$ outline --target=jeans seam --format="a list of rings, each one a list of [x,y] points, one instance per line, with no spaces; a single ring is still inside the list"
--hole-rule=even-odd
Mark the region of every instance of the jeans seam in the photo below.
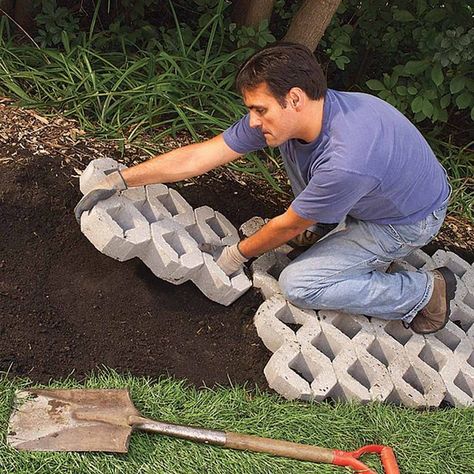
[[[373,257],[357,263],[358,264],[347,267],[324,278],[318,280],[318,283],[324,283],[331,278],[344,273],[348,271],[349,270],[356,268],[360,266],[364,266],[369,263],[374,262],[381,259],[377,256],[373,256]],[[368,269],[366,273],[368,273],[375,270],[376,269],[372,270]],[[306,288],[305,289],[305,290],[310,288],[310,286]],[[386,263],[390,263],[388,262],[383,262]]]

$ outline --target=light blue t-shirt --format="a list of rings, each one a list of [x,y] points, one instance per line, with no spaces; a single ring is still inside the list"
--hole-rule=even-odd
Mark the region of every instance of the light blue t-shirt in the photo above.
[[[410,224],[419,221],[441,206],[449,195],[449,186],[445,170],[440,164],[426,141],[416,127],[394,107],[379,98],[367,94],[343,92],[328,89],[325,97],[322,129],[318,138],[309,144],[293,138],[279,146],[286,167],[296,170],[305,187],[291,204],[293,210],[301,217],[323,223],[338,223],[347,215],[362,220],[383,224]],[[263,148],[267,145],[260,129],[251,129],[248,114],[224,132],[223,136],[227,145],[236,152],[243,154]]]

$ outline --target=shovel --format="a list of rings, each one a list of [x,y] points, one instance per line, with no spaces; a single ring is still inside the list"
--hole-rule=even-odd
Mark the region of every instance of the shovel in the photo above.
[[[134,406],[127,389],[76,389],[64,390],[32,389],[19,391],[16,395],[15,408],[10,418],[7,443],[20,450],[33,451],[101,451],[121,453],[127,453],[132,431],[137,430],[162,434],[226,448],[259,452],[306,461],[326,463],[341,466],[346,466],[365,474],[377,474],[357,459],[364,453],[376,453],[380,455],[385,474],[400,474],[393,451],[390,447],[379,445],[369,445],[352,452],[348,452],[248,435],[174,424],[143,418]]]

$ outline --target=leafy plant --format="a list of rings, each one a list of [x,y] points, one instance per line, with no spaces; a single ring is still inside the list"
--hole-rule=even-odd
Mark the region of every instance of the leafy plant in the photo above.
[[[389,28],[382,39],[392,48],[403,48],[405,43],[410,40],[411,48],[409,60],[393,66],[391,71],[384,72],[381,79],[371,79],[366,83],[369,88],[402,111],[412,115],[414,120],[418,122],[429,119],[433,122],[447,122],[450,114],[467,109],[474,121],[474,85],[472,60],[474,56],[474,28],[466,29],[462,26],[450,28],[453,23],[453,8],[440,2],[430,2],[437,4],[436,8],[430,8],[425,0],[420,0],[404,9],[392,7],[391,11],[394,27]]]
[[[38,29],[38,35],[36,39],[42,47],[49,47],[56,46],[62,43],[62,38],[66,35],[69,42],[77,38],[79,30],[79,19],[67,8],[57,6],[56,0],[43,0],[36,3],[40,9],[40,13],[36,17],[36,22]]]
[[[232,41],[236,43],[237,47],[241,48],[245,46],[250,46],[256,48],[262,48],[271,43],[276,42],[275,38],[269,29],[269,20],[263,20],[259,25],[257,29],[245,26],[239,27],[234,23],[229,24],[229,36]]]

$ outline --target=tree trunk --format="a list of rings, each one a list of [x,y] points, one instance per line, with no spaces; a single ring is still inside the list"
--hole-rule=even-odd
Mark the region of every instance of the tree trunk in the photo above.
[[[286,35],[284,41],[296,42],[307,46],[311,51],[315,50],[326,29],[329,24],[339,5],[342,0],[304,0],[302,4],[293,19]]]
[[[275,0],[236,0],[234,3],[232,13],[232,20],[240,26],[247,26],[257,28],[262,21],[266,19],[270,20]]]
[[[14,16],[15,20],[23,29],[29,33],[32,33],[34,25],[33,0],[15,0],[15,9]]]
[[[0,0],[0,9],[1,9],[5,12],[11,16],[13,16],[13,10],[14,4],[13,6],[14,0]],[[4,13],[0,12],[0,16],[4,15],[2,14]]]

